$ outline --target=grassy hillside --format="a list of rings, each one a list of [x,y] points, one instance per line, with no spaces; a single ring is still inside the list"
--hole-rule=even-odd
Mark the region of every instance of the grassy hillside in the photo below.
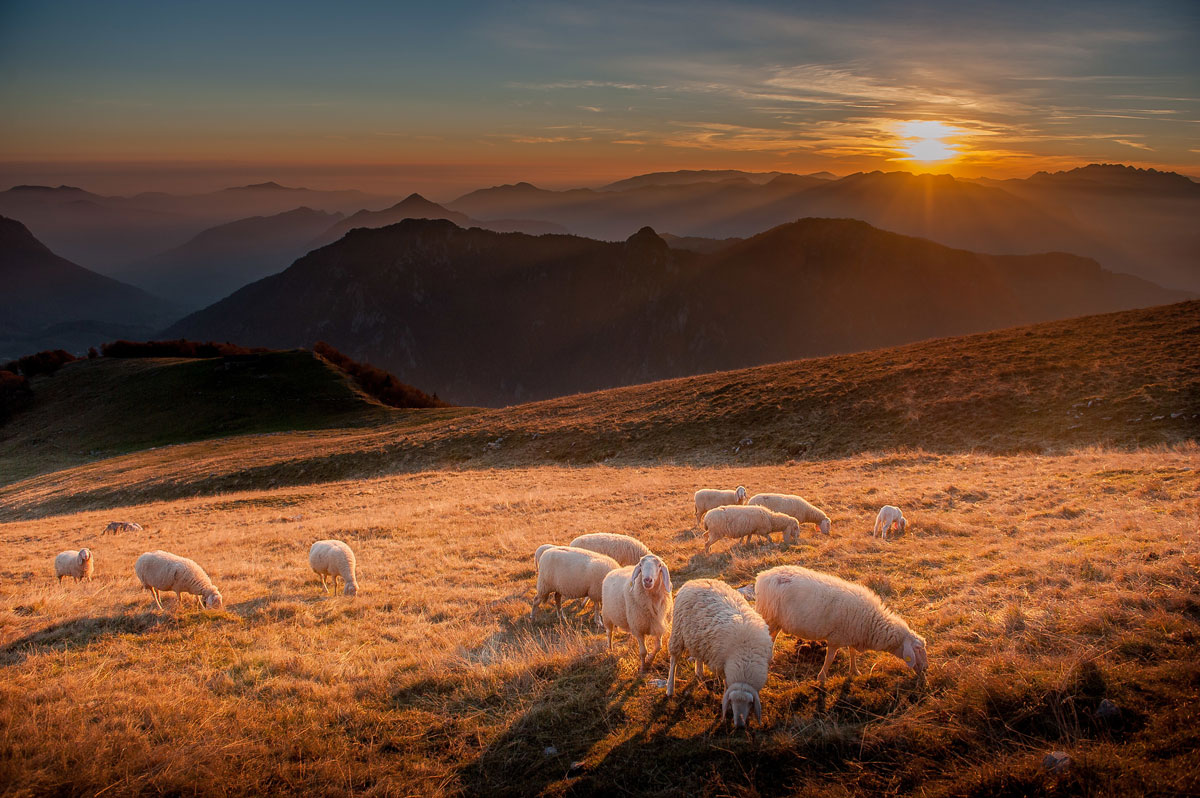
[[[1197,448],[1179,450],[1004,456],[900,454],[755,467],[553,467],[438,472],[161,502],[0,526],[0,790],[13,795],[652,795],[722,796],[829,795],[1194,795],[1200,792],[1200,631]],[[743,585],[759,570],[787,561],[827,569],[873,587],[928,640],[930,669],[925,686],[889,654],[866,653],[854,678],[840,656],[824,690],[815,683],[824,648],[781,635],[762,696],[764,727],[736,735],[719,722],[721,687],[711,679],[700,687],[685,667],[677,697],[664,696],[665,660],[640,678],[623,635],[611,655],[587,613],[576,608],[562,624],[544,608],[530,621],[534,547],[598,529],[635,533],[667,560],[675,585],[710,575]],[[740,484],[754,490],[800,491],[832,514],[831,538],[806,530],[797,546],[718,544],[707,557],[691,532],[691,494],[697,487]],[[131,574],[134,557],[154,547],[185,553],[207,567],[226,599],[223,613],[156,611]],[[323,537],[344,538],[359,552],[361,592],[356,599],[324,596],[306,563],[308,544]],[[96,552],[96,581],[58,586],[51,577],[54,552],[83,544]],[[908,534],[884,543],[869,536],[873,512],[886,501],[902,504],[910,520]],[[114,518],[139,521],[146,532],[117,537],[98,534]],[[1050,774],[1040,764],[1049,751],[1066,751],[1074,763]],[[1105,698],[1119,707],[1119,718],[1097,713]]]
[[[80,463],[171,444],[244,434],[340,427],[355,427],[392,418],[392,413],[361,394],[341,372],[303,350],[207,359],[103,358],[73,362],[52,375],[33,379],[34,404],[0,427],[0,472],[6,482]]]
[[[1132,449],[1200,438],[1200,301],[1091,317],[850,355],[805,360],[567,397],[498,410],[413,411],[375,428],[236,438],[133,454],[0,487],[0,520],[211,492],[324,481],[444,467],[516,467],[540,464],[772,464],[910,447],[934,452],[1053,453],[1094,445]]]

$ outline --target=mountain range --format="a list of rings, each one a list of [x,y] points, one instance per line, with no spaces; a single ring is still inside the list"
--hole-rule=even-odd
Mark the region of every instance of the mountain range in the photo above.
[[[292,265],[169,327],[163,336],[236,341],[244,345],[288,348],[325,340],[355,358],[368,360],[457,404],[500,405],[551,396],[809,356],[874,348],[931,337],[962,334],[1043,320],[1172,302],[1188,295],[1103,269],[1092,260],[1062,253],[1022,256],[983,255],[881,230],[858,220],[809,218],[782,225],[708,254],[672,248],[648,226],[618,243],[573,236],[502,234],[477,228],[465,230],[448,221],[411,219],[380,229],[354,229],[337,242],[307,254]]]
[[[0,357],[14,357],[49,348],[81,349],[108,338],[145,336],[178,316],[179,309],[139,289],[83,268],[55,254],[37,239],[20,222],[0,216],[0,285],[5,287],[0,293]]]
[[[1029,254],[1056,250],[1092,257],[1108,269],[1134,274],[1168,286],[1200,291],[1200,231],[1193,223],[1200,215],[1200,185],[1178,175],[1120,166],[1094,165],[1077,170],[1011,181],[965,180],[946,175],[916,175],[906,172],[859,173],[836,179],[782,173],[760,184],[744,177],[701,182],[643,181],[632,179],[622,191],[582,189],[552,191],[521,183],[473,191],[447,204],[450,209],[483,219],[503,216],[542,219],[560,224],[576,234],[611,240],[621,240],[645,224],[677,236],[713,238],[746,237],[805,216],[856,218],[890,231],[927,238],[947,245],[995,254]]]

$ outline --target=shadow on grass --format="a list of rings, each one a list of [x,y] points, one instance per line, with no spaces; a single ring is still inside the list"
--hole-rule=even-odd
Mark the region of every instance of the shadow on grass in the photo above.
[[[46,627],[0,647],[0,665],[7,666],[18,665],[31,656],[48,651],[66,651],[84,647],[103,638],[123,634],[139,634],[157,626],[165,620],[163,614],[156,611],[148,611],[139,613],[124,613],[101,617],[81,617]]]
[[[622,722],[624,705],[634,692],[632,685],[617,683],[617,659],[598,652],[577,660],[556,676],[550,684],[532,700],[524,714],[513,722],[507,730],[484,748],[476,759],[463,765],[457,774],[467,796],[538,795],[550,785],[570,776],[573,763],[584,758],[592,746],[611,732],[612,726]]]

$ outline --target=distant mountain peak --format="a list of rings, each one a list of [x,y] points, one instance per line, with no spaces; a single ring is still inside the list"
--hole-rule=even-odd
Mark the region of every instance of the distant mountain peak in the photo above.
[[[227,191],[301,191],[305,189],[284,186],[274,181],[268,181],[263,183],[251,184],[224,189]]]

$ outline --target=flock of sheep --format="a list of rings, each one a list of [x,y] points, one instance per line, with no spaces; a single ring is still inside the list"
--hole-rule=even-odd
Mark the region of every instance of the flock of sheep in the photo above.
[[[737,590],[716,578],[687,581],[674,596],[668,565],[639,540],[622,534],[596,533],[579,536],[566,545],[542,544],[534,553],[538,581],[530,615],[553,594],[561,618],[563,598],[585,598],[593,601],[596,622],[606,628],[610,650],[615,628],[626,631],[639,648],[639,670],[645,672],[669,637],[668,697],[674,695],[678,665],[685,656],[693,658],[698,681],[705,665],[725,681],[721,719],[731,713],[735,729],[745,726],[751,710],[761,725],[761,689],[765,685],[775,639],[781,631],[803,639],[827,641],[827,656],[817,678],[823,683],[839,649],[849,649],[851,671],[857,673],[857,652],[873,650],[893,653],[922,677],[927,667],[926,643],[868,587],[798,566],[780,566],[758,573],[754,584]],[[705,489],[695,493],[695,517],[707,535],[705,553],[721,538],[746,539],[781,532],[785,543],[798,539],[800,523],[812,523],[829,535],[829,516],[798,496],[767,493],[748,498],[745,487],[734,490]],[[873,533],[885,537],[894,526],[903,530],[907,524],[900,510],[888,504],[879,511]]]
[[[553,594],[561,618],[562,599],[584,598],[593,602],[595,622],[606,629],[611,651],[614,629],[625,630],[638,647],[640,672],[648,669],[669,636],[668,696],[674,696],[677,666],[686,655],[694,660],[697,679],[702,679],[705,665],[725,681],[721,719],[731,712],[735,729],[744,727],[752,710],[761,725],[760,689],[765,685],[774,642],[780,632],[827,643],[827,656],[817,678],[823,683],[839,649],[849,649],[851,672],[858,673],[856,659],[858,651],[885,651],[897,656],[922,677],[927,666],[925,642],[868,587],[798,566],[784,565],[760,572],[754,583],[736,590],[718,579],[694,579],[674,593],[666,563],[634,537],[612,533],[594,533],[578,536],[567,545],[544,544],[536,549],[537,584],[530,615]],[[798,540],[800,523],[814,523],[823,533],[830,534],[829,516],[798,496],[765,492],[748,498],[745,487],[734,490],[699,490],[694,497],[696,521],[707,535],[705,553],[721,538],[743,539],[780,532],[784,543]],[[196,561],[160,550],[141,554],[133,565],[136,576],[161,611],[160,591],[175,592],[182,608],[184,593],[195,597],[200,608],[221,609],[224,599]],[[311,545],[308,562],[328,593],[327,578],[344,581],[344,595],[357,596],[356,557],[351,548],[341,540],[320,540]],[[93,553],[88,548],[59,552],[53,561],[57,578],[91,579],[94,568]],[[904,530],[907,523],[899,509],[887,504],[879,511],[873,533],[885,536],[894,527]],[[104,532],[140,531],[139,525],[114,521]]]

